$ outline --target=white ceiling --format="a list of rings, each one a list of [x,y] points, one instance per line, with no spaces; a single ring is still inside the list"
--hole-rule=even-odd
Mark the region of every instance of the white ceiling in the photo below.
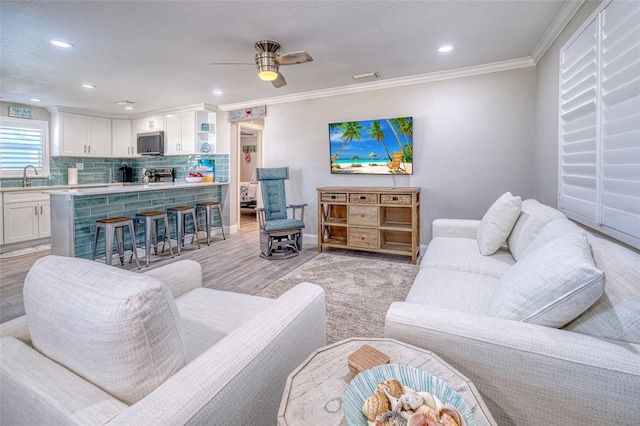
[[[4,1],[0,1],[0,93],[2,101],[47,107],[55,105],[119,114],[132,114],[200,103],[227,105],[359,84],[352,75],[377,71],[381,81],[521,58],[529,58],[562,8],[565,0],[505,1],[109,1]],[[313,62],[280,68],[289,85],[279,89],[258,79],[255,65],[211,65],[215,62],[253,62],[255,51],[252,44],[261,39],[276,40],[282,45],[281,54],[305,49],[314,58]],[[66,50],[51,46],[49,39],[63,39],[74,44],[75,48]],[[134,111],[127,112],[114,103],[124,99],[136,102]],[[447,54],[439,54],[436,49],[443,44],[452,44],[455,50]],[[83,89],[81,83],[95,84],[97,89]],[[224,90],[222,96],[212,95],[214,89]],[[42,99],[41,103],[30,102],[29,97]]]

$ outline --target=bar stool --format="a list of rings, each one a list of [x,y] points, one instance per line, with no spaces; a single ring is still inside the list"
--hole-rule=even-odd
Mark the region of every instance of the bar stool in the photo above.
[[[150,211],[136,214],[134,218],[134,227],[137,233],[139,222],[144,222],[145,238],[145,248],[146,266],[149,266],[151,250],[152,246],[156,255],[158,250],[158,233],[159,221],[163,220],[165,229],[164,231],[163,246],[163,252],[164,250],[164,242],[168,241],[171,258],[174,257],[169,236],[169,229],[167,212],[162,211]]]
[[[196,242],[200,250],[200,244],[197,235],[197,223],[196,219],[195,208],[190,206],[176,206],[167,209],[167,215],[175,216],[177,249],[178,257],[181,253],[181,248],[184,243],[185,234],[186,228],[185,224],[187,215],[191,215],[193,222],[192,244],[195,237]]]
[[[121,265],[124,265],[124,228],[128,227],[131,236],[132,244],[132,252],[135,257],[137,267],[140,269],[139,259],[138,259],[135,234],[133,223],[133,219],[129,217],[114,217],[116,218],[101,219],[96,221],[96,230],[92,260],[95,260],[98,242],[101,228],[105,230],[105,263],[111,265],[112,260],[113,242],[113,237],[115,232],[117,243],[119,256]]]
[[[221,203],[219,202],[205,201],[197,203],[196,208],[196,212],[202,210],[205,214],[205,226],[207,238],[207,245],[210,246],[210,241],[211,229],[220,228],[223,236],[223,240],[226,240],[223,227],[221,208]],[[220,226],[214,224],[212,214],[213,210],[217,210],[219,216]]]

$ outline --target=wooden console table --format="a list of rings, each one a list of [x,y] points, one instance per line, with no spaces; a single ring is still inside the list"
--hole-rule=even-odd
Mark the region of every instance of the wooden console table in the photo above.
[[[318,251],[322,252],[324,246],[411,256],[411,263],[416,264],[420,248],[420,188],[416,187],[386,188],[382,187],[318,187]]]

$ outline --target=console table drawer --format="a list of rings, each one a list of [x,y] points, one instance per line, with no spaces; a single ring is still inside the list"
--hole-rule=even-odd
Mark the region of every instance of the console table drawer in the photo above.
[[[380,203],[383,204],[412,205],[412,198],[410,194],[380,194]]]
[[[378,208],[375,206],[370,206],[348,205],[348,224],[353,225],[374,226],[378,226]]]
[[[374,249],[378,249],[378,235],[379,231],[376,229],[366,228],[362,228],[350,227],[348,231],[348,246],[361,248]]]
[[[378,194],[364,193],[350,193],[349,196],[349,202],[353,204],[377,204]]]
[[[322,193],[321,194],[321,201],[324,202],[345,202],[347,201],[347,197],[346,193],[332,193],[324,192]]]

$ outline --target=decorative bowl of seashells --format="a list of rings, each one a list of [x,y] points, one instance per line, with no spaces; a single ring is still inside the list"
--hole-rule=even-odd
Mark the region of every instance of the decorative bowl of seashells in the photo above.
[[[385,364],[366,370],[358,374],[350,383],[344,395],[344,413],[348,426],[475,426],[476,422],[469,406],[463,398],[445,382],[437,377],[407,365]]]

